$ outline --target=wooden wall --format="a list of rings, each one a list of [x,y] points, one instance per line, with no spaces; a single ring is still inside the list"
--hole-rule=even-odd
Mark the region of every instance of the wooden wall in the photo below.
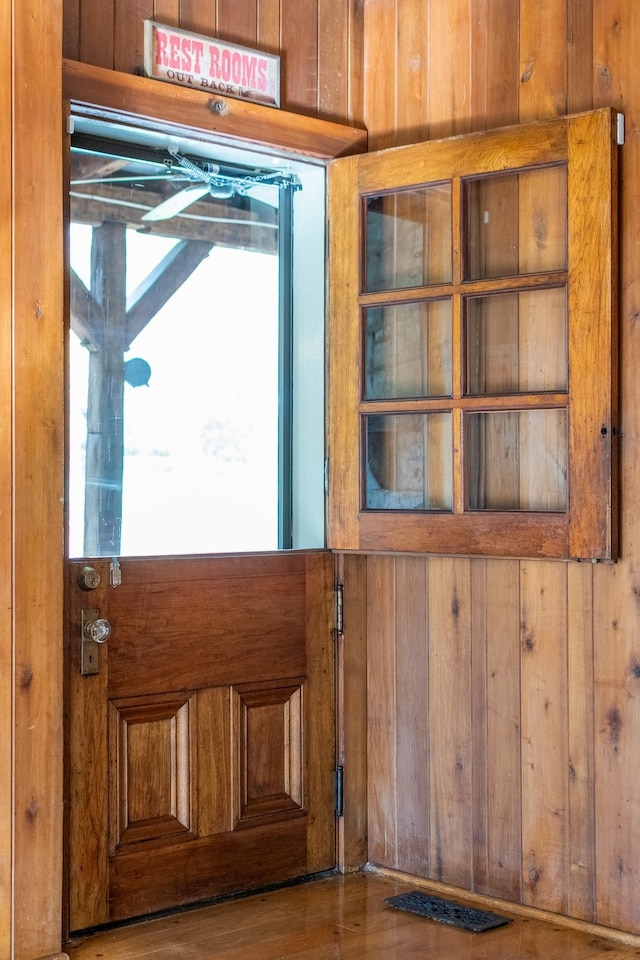
[[[357,123],[361,118],[362,90],[362,0],[64,0],[64,57],[127,73],[141,72],[143,64],[143,20],[149,19],[278,54],[281,58],[281,105],[283,109],[329,119]]]
[[[628,141],[622,151],[621,404],[621,556],[616,566],[370,556],[366,562],[367,602],[353,605],[368,612],[368,771],[369,859],[386,866],[629,931],[640,932],[640,775],[640,639],[637,625],[640,612],[640,395],[640,205],[637,200],[640,160],[640,80],[637,69],[640,12],[635,0],[64,0],[65,56],[126,72],[141,67],[141,21],[146,17],[280,52],[283,58],[283,107],[333,119],[364,120],[375,148],[608,105],[625,111]],[[346,564],[355,588],[362,581],[364,562]],[[364,15],[364,45],[357,26]]]
[[[373,148],[563,114],[599,106],[614,106],[626,115],[627,141],[622,149],[621,256],[621,554],[617,565],[381,557],[369,557],[367,566],[369,858],[374,862],[451,884],[628,931],[640,932],[640,751],[640,454],[640,328],[638,324],[640,291],[640,77],[637,70],[640,9],[632,0],[365,0],[365,121]]]
[[[0,957],[21,960],[58,954],[61,936],[62,820],[62,626],[63,362],[62,149],[61,54],[62,0],[0,0],[0,139],[5,160],[0,178],[0,201],[3,215],[0,227]]]

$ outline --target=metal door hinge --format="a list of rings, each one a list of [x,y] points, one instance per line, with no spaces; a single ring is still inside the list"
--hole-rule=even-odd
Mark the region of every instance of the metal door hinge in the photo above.
[[[338,638],[342,637],[344,628],[343,615],[343,601],[344,587],[342,583],[337,583],[335,588],[336,592],[336,633]]]
[[[617,113],[616,118],[616,137],[617,145],[621,146],[625,144],[625,118],[623,113]]]
[[[337,817],[342,817],[344,813],[344,796],[343,792],[344,780],[344,770],[342,765],[336,766],[335,775],[335,811]]]

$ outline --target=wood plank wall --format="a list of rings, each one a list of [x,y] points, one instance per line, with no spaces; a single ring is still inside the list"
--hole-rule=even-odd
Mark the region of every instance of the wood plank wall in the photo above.
[[[634,747],[640,735],[640,640],[638,636],[640,581],[640,459],[640,378],[640,233],[638,193],[640,152],[640,80],[637,69],[640,17],[637,0],[126,0],[65,0],[65,56],[130,73],[142,66],[142,20],[148,17],[281,53],[283,60],[283,108],[368,125],[372,149],[607,105],[625,111],[628,140],[622,152],[622,369],[621,558],[616,566],[567,565],[563,563],[372,557],[366,561],[368,650],[369,859],[386,866],[575,917],[639,933],[640,829],[640,754]],[[355,588],[363,581],[363,564],[350,562],[344,567]],[[364,14],[364,44],[357,25]]]
[[[362,120],[362,31],[361,0],[64,0],[64,57],[127,73],[141,72],[143,64],[143,20],[149,19],[278,54],[281,58],[281,107],[286,110],[356,124]]]
[[[631,0],[365,0],[365,122],[374,148],[611,105],[626,114],[627,140],[622,150],[621,255],[621,554],[618,564],[596,566],[547,562],[370,557],[367,563],[369,858],[378,864],[574,917],[638,933],[640,929],[640,752],[640,510],[640,379],[640,302],[640,78],[636,67],[640,35],[640,7]]]
[[[63,259],[61,130],[62,126],[61,56],[62,0],[0,0],[0,136],[5,160],[0,178],[0,201],[3,213],[0,239],[0,956],[9,960],[59,955],[61,931],[63,741],[62,736],[62,639],[63,559],[61,553],[63,474]]]

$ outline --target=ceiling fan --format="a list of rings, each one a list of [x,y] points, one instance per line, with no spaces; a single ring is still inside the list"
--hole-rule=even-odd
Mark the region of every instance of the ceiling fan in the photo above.
[[[92,184],[111,185],[115,186],[133,184],[143,188],[155,181],[169,185],[173,192],[161,198],[151,190],[144,196],[147,206],[140,219],[145,223],[162,222],[178,215],[192,204],[206,196],[221,200],[246,197],[274,208],[278,207],[273,188],[298,190],[302,187],[298,176],[281,169],[275,170],[226,164],[188,157],[175,148],[170,147],[151,151],[129,145],[115,144],[100,138],[79,134],[71,138],[76,162],[76,174],[70,185],[83,191]],[[155,202],[150,210],[147,204]],[[128,202],[121,198],[120,203]]]
[[[180,213],[193,203],[207,195],[215,199],[229,199],[234,196],[250,196],[260,191],[259,199],[273,206],[278,206],[269,198],[270,192],[263,187],[291,188],[296,191],[302,187],[297,176],[280,171],[259,171],[236,174],[232,172],[222,172],[219,164],[207,162],[196,163],[174,149],[169,149],[169,153],[181,169],[192,182],[179,191],[163,200],[155,207],[143,214],[141,220],[147,222],[166,220]]]

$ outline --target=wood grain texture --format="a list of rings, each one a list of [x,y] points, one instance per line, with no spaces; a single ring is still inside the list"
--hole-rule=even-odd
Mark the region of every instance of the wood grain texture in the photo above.
[[[336,580],[344,584],[344,634],[337,637],[337,760],[344,770],[344,814],[338,821],[338,867],[345,872],[361,869],[368,860],[367,837],[368,822],[367,801],[367,574],[367,558],[356,555],[340,555],[336,561]]]
[[[225,115],[214,114],[209,107],[210,96],[205,93],[140,77],[135,77],[71,61],[64,61],[64,94],[75,103],[80,112],[112,119],[134,119],[142,125],[177,131],[196,132],[199,136],[213,141],[227,137],[246,144],[268,146],[323,159],[337,157],[363,149],[368,141],[364,130],[228,98],[224,101],[228,110]]]
[[[216,0],[180,0],[180,21],[179,26],[183,29],[193,32],[211,36],[215,36],[217,27],[216,18]]]
[[[280,49],[280,34],[281,0],[257,0],[257,21],[258,41],[260,49],[277,54]]]
[[[307,643],[307,683],[303,691],[305,716],[304,786],[305,802],[310,813],[307,835],[307,871],[311,873],[332,868],[336,861],[335,783],[334,776],[336,761],[336,698],[334,558],[330,552],[315,552],[307,556],[306,573],[305,607]]]
[[[611,960],[632,960],[637,954],[637,941],[625,943],[608,938],[603,928],[569,929],[551,915],[536,917],[511,910],[505,902],[461,897],[460,892],[425,884],[424,892],[448,897],[463,905],[492,910],[512,919],[510,924],[482,936],[388,908],[384,899],[422,886],[406,875],[382,876],[365,874],[347,877],[335,877],[230,902],[208,906],[203,909],[105,932],[69,947],[70,960],[93,960],[100,953],[112,960],[151,960],[177,953],[195,960],[237,960],[242,956],[258,960],[295,957],[299,960],[325,960],[330,957],[352,960],[386,960],[395,953],[397,957],[429,957],[433,960],[450,960],[451,956],[482,960],[564,960],[594,960],[605,955]]]
[[[171,26],[178,26],[180,13],[180,0],[154,0],[153,7],[153,14],[152,19],[158,22]]]
[[[143,24],[146,19],[154,19],[154,5],[153,0],[127,0],[127,5],[117,4],[114,21],[114,58],[113,65],[114,69],[126,73],[141,73],[144,65],[144,45]],[[122,15],[126,10],[126,16]]]
[[[518,88],[513,83],[505,82],[505,77],[515,77],[518,68],[520,0],[476,0],[473,6],[471,42],[471,115],[470,124],[473,129],[489,129],[516,122],[518,118]]]
[[[593,604],[593,568],[591,564],[570,565],[567,572],[568,628],[568,709],[569,785],[569,914],[586,921],[596,921],[596,871],[595,842],[597,826],[595,816],[594,773],[594,647]]]
[[[430,865],[430,798],[430,769],[420,761],[423,745],[429,743],[434,749],[433,726],[430,711],[429,670],[429,632],[428,611],[430,602],[429,583],[429,560],[417,557],[397,557],[395,561],[395,636],[397,663],[396,676],[397,689],[396,768],[399,781],[406,785],[397,792],[396,815],[398,826],[396,863],[406,863],[411,872],[421,876],[428,872]]]
[[[280,31],[281,43],[281,103],[284,109],[314,116],[317,112],[318,86],[318,0],[288,0],[282,11]]]
[[[567,913],[568,865],[568,791],[567,670],[565,638],[567,629],[566,568],[549,563],[522,563],[520,582],[521,599],[522,767],[522,800],[523,902],[561,913]]]
[[[474,792],[469,802],[474,824],[474,884],[497,895],[541,905],[548,901],[568,914],[636,931],[640,929],[632,901],[640,857],[632,824],[637,818],[637,759],[629,753],[639,722],[634,665],[640,659],[633,624],[636,614],[638,522],[637,412],[640,408],[636,370],[640,353],[636,318],[639,303],[637,186],[640,142],[635,132],[640,95],[631,49],[640,31],[636,5],[626,1],[584,3],[562,0],[542,4],[511,0],[471,3],[469,24],[463,4],[445,5],[426,0],[413,12],[417,24],[429,23],[429,69],[425,82],[429,98],[426,114],[430,138],[467,122],[477,129],[607,105],[626,111],[627,140],[622,152],[621,358],[621,418],[626,430],[621,452],[621,554],[617,565],[568,567],[528,562],[521,578],[519,562],[472,560],[472,660],[459,663],[462,671],[472,670]],[[394,88],[397,103],[414,94],[407,64],[396,60],[400,39],[389,58],[392,74],[386,94],[372,70],[365,77],[365,115],[371,143],[392,143],[402,133],[390,123],[389,89]],[[540,676],[520,643],[521,623],[528,623],[532,604],[543,647]],[[394,30],[379,31],[378,8],[372,5],[376,15],[365,16],[365,45],[369,54],[389,42]],[[446,628],[447,611],[436,613],[430,593],[429,663]],[[391,784],[392,772],[383,767],[378,773],[392,795],[412,787],[405,773]],[[385,836],[388,849],[404,849],[408,872],[414,869],[402,837]],[[418,629],[408,643],[406,656],[419,657],[424,639]],[[396,624],[375,626],[397,650]],[[387,723],[396,724],[400,708],[394,691],[387,712]],[[471,44],[469,103],[460,102]],[[395,593],[413,580],[396,565]],[[424,768],[431,762],[427,745],[417,761]],[[371,843],[378,849],[377,825],[371,822]],[[525,729],[535,734],[530,745],[523,736]],[[549,733],[542,739],[538,714]],[[455,868],[465,869],[466,853]],[[460,76],[450,74],[453,59]],[[543,692],[551,694],[547,712]]]
[[[594,103],[610,105],[625,113],[626,142],[620,153],[621,168],[620,357],[620,426],[624,436],[621,444],[620,509],[620,562],[613,568],[594,569],[593,621],[594,625],[594,770],[596,886],[597,919],[625,929],[639,930],[637,905],[631,892],[640,882],[640,840],[636,826],[640,812],[637,784],[640,771],[638,752],[633,746],[640,734],[640,703],[637,665],[640,659],[637,629],[638,604],[637,600],[640,541],[640,465],[637,438],[640,434],[640,384],[636,373],[640,359],[640,332],[635,320],[640,302],[640,209],[639,205],[640,141],[637,131],[640,114],[640,80],[629,59],[640,30],[640,10],[636,3],[595,1],[594,6],[594,56],[593,89]]]
[[[440,881],[464,888],[471,889],[473,859],[471,686],[471,625],[470,560],[435,559],[429,563],[429,637],[434,639],[429,651],[429,726],[430,842],[431,876]]]
[[[396,846],[398,837],[396,808],[397,802],[396,756],[397,696],[395,635],[395,570],[394,557],[369,557],[367,571],[367,737],[369,858],[373,863],[388,864],[397,862]]]
[[[251,47],[255,47],[257,43],[258,31],[258,0],[244,0],[241,4],[235,0],[217,0],[217,20],[218,24],[217,35],[227,41]]]
[[[445,137],[471,131],[471,5],[468,0],[453,0],[447,5],[432,2],[428,4],[429,63],[428,121],[430,138]]]
[[[5,54],[13,64],[13,112],[6,117],[7,152],[12,154],[13,180],[13,369],[14,406],[12,427],[14,442],[12,471],[13,509],[12,627],[14,639],[14,701],[15,744],[13,883],[14,911],[14,949],[17,957],[31,957],[59,951],[61,931],[60,885],[62,872],[62,646],[63,576],[61,547],[63,478],[63,353],[62,166],[61,146],[62,102],[59,75],[62,40],[62,13],[60,0],[45,5],[35,0],[13,4],[12,33],[5,38]],[[33,130],[37,128],[39,149],[33,150]],[[42,94],[50,91],[51,101]]]
[[[396,145],[396,106],[398,75],[396,38],[397,34],[397,0],[369,0],[364,5],[364,75],[365,79],[364,94],[364,121],[369,133],[369,149],[377,150]]]
[[[218,36],[229,41],[268,51],[281,57],[281,103],[284,109],[343,122],[363,121],[363,52],[362,31],[364,3],[360,0],[217,0],[133,0],[129,3],[117,0],[69,0],[64,13],[64,52],[71,59],[132,75],[142,68],[142,21],[148,18],[207,36]]]
[[[12,625],[12,539],[13,531],[12,508],[12,479],[10,467],[0,470],[0,755],[0,893],[0,954],[9,957],[12,949],[12,904],[11,887],[13,867],[12,863],[13,819],[12,787],[13,777],[13,698],[15,642]],[[11,427],[13,399],[11,306],[12,300],[12,266],[13,254],[11,217],[5,215],[0,225],[0,370],[0,464],[12,465],[12,432]],[[10,53],[12,4],[7,0],[0,4],[0,37],[5,38],[0,61],[0,109],[3,117],[11,117],[12,81],[13,66]],[[12,167],[8,163],[0,173],[0,203],[4,211],[12,209]],[[3,128],[1,141],[5,149],[10,149],[11,137]]]
[[[520,0],[520,122],[564,115],[567,111],[567,0]]]
[[[95,561],[103,583],[89,595],[80,590],[76,581],[82,562],[70,563],[70,774],[69,821],[70,929],[75,931],[101,924],[335,867],[334,771],[335,767],[335,684],[332,615],[333,558],[328,551],[221,557],[121,560],[122,585],[109,587],[108,561]],[[81,611],[89,605],[111,622],[109,644],[99,649],[99,674],[82,677],[79,667]]]

